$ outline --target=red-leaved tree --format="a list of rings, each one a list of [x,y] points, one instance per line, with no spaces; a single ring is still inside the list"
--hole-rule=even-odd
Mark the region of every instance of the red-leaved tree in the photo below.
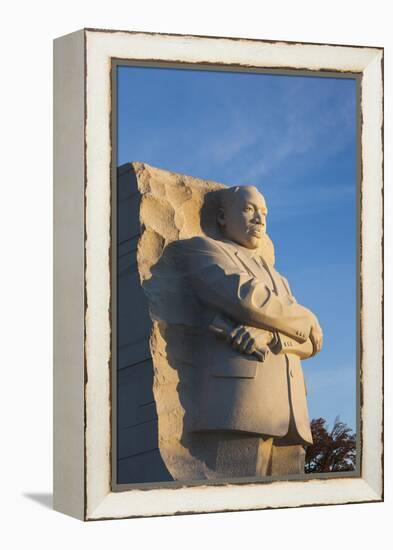
[[[336,417],[333,427],[329,432],[325,419],[321,418],[311,420],[311,429],[314,443],[306,448],[305,473],[335,472],[344,471],[354,471],[356,464],[356,435],[350,427]]]

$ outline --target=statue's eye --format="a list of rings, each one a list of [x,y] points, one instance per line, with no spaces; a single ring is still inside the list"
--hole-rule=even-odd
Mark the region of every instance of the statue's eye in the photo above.
[[[244,209],[244,212],[252,212],[253,210],[254,209],[250,206],[246,206]]]

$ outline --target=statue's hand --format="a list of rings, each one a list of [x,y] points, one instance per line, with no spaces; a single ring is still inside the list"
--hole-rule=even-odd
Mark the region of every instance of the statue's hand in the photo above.
[[[313,345],[314,350],[314,354],[319,352],[322,348],[323,342],[323,333],[318,321],[316,317],[314,315],[314,320],[311,326],[309,337]]]
[[[239,325],[229,334],[228,338],[233,348],[241,353],[248,354],[253,354],[257,356],[259,360],[263,361],[269,352],[269,343],[273,340],[274,336],[272,332],[245,325]]]

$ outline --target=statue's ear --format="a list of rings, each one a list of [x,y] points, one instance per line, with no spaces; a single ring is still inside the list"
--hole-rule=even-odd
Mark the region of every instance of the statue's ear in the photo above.
[[[226,223],[225,220],[225,214],[224,209],[220,207],[218,210],[217,215],[217,222],[220,227],[224,227]]]

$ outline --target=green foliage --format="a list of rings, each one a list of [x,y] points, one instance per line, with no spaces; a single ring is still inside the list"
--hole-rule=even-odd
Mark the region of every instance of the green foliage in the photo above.
[[[314,444],[307,447],[306,454],[305,469],[305,473],[337,472],[344,471],[354,471],[356,464],[356,435],[350,427],[336,417],[332,430],[329,432],[326,424],[326,420],[322,418],[313,419],[311,423],[311,428]]]

